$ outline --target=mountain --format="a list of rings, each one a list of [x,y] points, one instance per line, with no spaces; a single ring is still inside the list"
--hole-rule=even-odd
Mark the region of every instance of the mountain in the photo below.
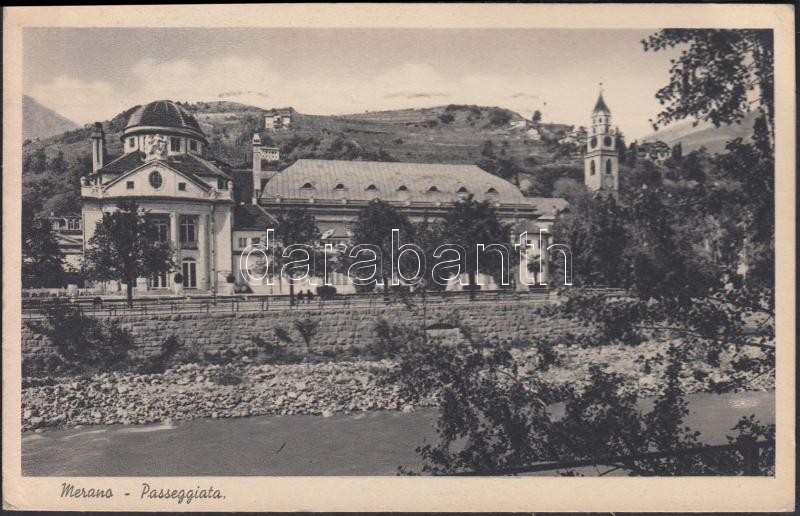
[[[23,140],[32,140],[38,138],[44,138],[71,130],[77,128],[77,124],[40,104],[33,98],[23,95],[22,104]]]
[[[672,146],[680,142],[684,153],[694,151],[704,146],[709,153],[724,153],[727,142],[738,138],[749,140],[753,130],[753,124],[759,113],[750,111],[739,124],[722,125],[718,128],[707,122],[702,122],[695,126],[692,121],[684,121],[673,124],[666,128],[646,136],[640,141],[651,141],[660,140]]]
[[[250,143],[254,133],[259,132],[265,144],[279,146],[284,164],[301,158],[355,159],[441,163],[474,163],[484,157],[486,142],[490,142],[494,153],[500,158],[511,158],[521,161],[532,157],[541,163],[574,163],[576,158],[558,147],[555,141],[570,127],[557,124],[540,124],[541,139],[532,139],[524,118],[513,111],[495,107],[453,105],[419,109],[409,109],[329,116],[294,113],[291,128],[278,132],[265,132],[263,116],[267,110],[233,102],[219,101],[181,104],[183,108],[193,114],[208,138],[211,152],[217,157],[236,166],[248,166],[251,159]],[[91,124],[26,144],[23,151],[25,155],[43,150],[50,159],[61,153],[67,162],[83,159],[89,154]],[[112,156],[122,154],[121,134],[130,115],[137,105],[103,123],[108,153]]]

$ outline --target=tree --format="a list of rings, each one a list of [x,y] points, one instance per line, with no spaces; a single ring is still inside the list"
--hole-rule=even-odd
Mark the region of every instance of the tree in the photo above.
[[[22,230],[22,280],[23,288],[53,287],[63,287],[64,275],[64,258],[53,233],[49,220],[35,218],[33,206],[23,201],[21,226]]]
[[[511,243],[511,226],[503,223],[498,216],[496,209],[487,201],[478,202],[471,196],[455,202],[445,215],[442,222],[442,232],[451,242],[464,247],[463,265],[467,272],[469,283],[470,299],[474,299],[477,288],[476,273],[492,275],[500,285],[504,262],[503,257],[499,252],[489,251],[480,252],[480,259],[477,245],[489,246],[496,245],[506,248],[508,259],[505,264],[508,275],[519,259]]]
[[[729,30],[691,29],[662,29],[641,42],[645,51],[659,51],[680,46],[683,50],[678,58],[671,60],[670,82],[656,93],[656,97],[665,107],[654,123],[654,129],[691,116],[699,120],[709,121],[717,127],[742,120],[752,105],[751,92],[757,92],[755,102],[766,124],[766,138],[772,148],[774,140],[774,62],[773,31],[768,29]]]
[[[388,297],[389,283],[394,266],[391,262],[392,250],[392,230],[397,229],[402,238],[412,243],[415,235],[414,228],[406,215],[380,200],[373,200],[359,212],[353,224],[351,241],[352,245],[366,245],[373,246],[378,252],[378,276],[384,286],[384,292]],[[348,256],[344,262],[351,263],[352,258]],[[377,283],[377,279],[369,284],[373,286]]]
[[[542,118],[542,114],[539,110],[535,110],[532,116],[532,120],[533,124],[538,124],[541,122]]]
[[[573,198],[587,191],[585,186],[583,183],[571,178],[558,178],[553,185],[552,197],[565,199],[571,203]]]
[[[576,286],[593,286],[626,287],[628,277],[624,254],[630,237],[625,223],[626,215],[625,210],[610,196],[595,195],[585,192],[571,197],[569,211],[559,216],[553,226],[552,231],[555,241],[567,245],[572,252],[573,279]]]
[[[438,442],[417,448],[424,461],[422,473],[441,474],[465,473],[494,474],[543,462],[594,459],[609,472],[620,469],[632,476],[673,475],[729,475],[743,473],[743,463],[735,451],[718,454],[647,458],[642,455],[656,451],[666,452],[699,447],[701,434],[684,425],[689,412],[681,379],[683,364],[689,359],[677,345],[667,349],[664,381],[648,413],[640,411],[636,391],[627,388],[625,378],[591,365],[585,387],[570,385],[558,386],[548,382],[543,375],[554,362],[544,339],[526,344],[535,354],[523,362],[515,359],[511,349],[481,339],[466,325],[458,323],[463,338],[452,343],[426,339],[424,331],[380,322],[378,329],[378,349],[396,355],[398,367],[386,373],[384,381],[400,386],[402,396],[415,402],[435,396],[439,399]],[[774,439],[775,425],[762,425],[751,418],[741,418],[732,428],[731,443],[741,443],[753,439]],[[760,466],[766,475],[774,468],[774,452],[761,454]],[[564,403],[564,416],[555,418],[550,408],[554,403]],[[625,456],[620,463],[613,456]]]
[[[623,133],[618,130],[615,139],[615,146],[617,150],[618,158],[620,164],[624,164],[626,160],[627,151],[627,147]]]
[[[155,275],[169,272],[175,265],[172,258],[173,252],[169,242],[160,241],[157,228],[148,220],[144,211],[133,201],[121,201],[116,211],[103,213],[103,219],[98,223],[93,236],[87,243],[85,258],[87,275],[92,279],[103,280],[118,280],[126,283],[128,305],[133,306],[133,287],[138,277],[151,277]]]
[[[285,271],[288,278],[291,305],[295,305],[294,284],[299,274],[306,270],[304,266],[297,263],[304,261],[310,270],[315,271],[324,266],[324,254],[316,253],[321,235],[314,216],[304,210],[291,209],[279,214],[274,229],[275,245],[270,248],[275,250],[272,256],[278,275],[283,276]],[[305,253],[296,249],[293,253],[294,246],[310,246],[314,251],[305,251],[309,253],[308,260],[303,260]],[[292,263],[298,264],[292,267]]]

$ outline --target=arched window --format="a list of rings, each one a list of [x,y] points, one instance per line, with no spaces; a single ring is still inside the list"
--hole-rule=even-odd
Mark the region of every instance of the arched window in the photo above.
[[[309,182],[307,182],[302,185],[301,189],[313,189],[313,185]]]
[[[467,191],[466,187],[462,186],[457,191],[457,193],[468,193],[468,189]]]
[[[612,172],[612,163],[610,159],[609,158],[606,162],[606,174],[611,174]]]
[[[397,190],[400,191],[408,191],[408,188],[404,185],[400,185]]]
[[[428,191],[431,192],[439,192],[439,191],[438,187],[434,185],[435,186],[431,186]]]
[[[497,194],[497,190],[493,187],[491,187],[487,190],[487,194],[491,194],[493,195]]]
[[[596,168],[594,160],[590,161],[590,175],[595,175],[596,171]]]
[[[371,184],[364,190],[369,191],[378,191],[378,188],[373,184]]]
[[[345,186],[341,183],[339,183],[335,186],[334,190],[341,191],[341,190],[345,190]]]

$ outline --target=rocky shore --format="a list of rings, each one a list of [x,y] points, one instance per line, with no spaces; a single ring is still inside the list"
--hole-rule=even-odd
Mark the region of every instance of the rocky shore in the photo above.
[[[334,414],[378,410],[395,410],[412,411],[415,407],[401,396],[399,386],[380,384],[380,375],[395,365],[391,360],[359,360],[278,365],[249,363],[241,361],[227,365],[183,364],[159,374],[105,373],[85,378],[27,379],[22,392],[22,430],[40,430],[46,427],[72,427],[80,425],[121,424],[140,424],[200,418],[224,418],[269,415],[307,414],[328,417]],[[629,377],[628,387],[643,397],[656,395],[660,387],[658,380],[662,366],[651,359],[664,351],[664,343],[647,343],[634,347],[611,345],[599,348],[555,347],[556,363],[543,374],[549,382],[579,386],[587,379],[589,365],[596,364]],[[719,373],[719,368],[698,362],[683,378],[687,393],[707,391],[713,383],[731,379]],[[752,378],[742,377],[745,390],[774,390],[774,376],[770,374],[750,374]],[[532,372],[541,356],[534,350],[515,350],[514,353],[527,371]],[[422,405],[435,405],[435,399],[423,400]]]

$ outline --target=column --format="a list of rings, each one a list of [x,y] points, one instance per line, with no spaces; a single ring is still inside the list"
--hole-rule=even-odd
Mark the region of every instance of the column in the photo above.
[[[197,233],[198,231],[197,240],[198,253],[197,274],[198,275],[197,282],[198,288],[206,290],[209,289],[208,276],[208,263],[209,259],[208,252],[208,214],[199,214],[197,218],[198,222]]]
[[[173,259],[176,271],[181,272],[181,262],[179,242],[178,221],[178,214],[173,212],[169,213],[170,223],[170,232],[169,236],[174,252]],[[174,289],[176,288],[173,280],[174,272],[171,272],[168,276],[168,284]]]

